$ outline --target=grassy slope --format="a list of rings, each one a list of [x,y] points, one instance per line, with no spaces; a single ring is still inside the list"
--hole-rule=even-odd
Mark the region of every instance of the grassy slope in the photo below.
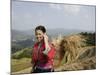
[[[12,59],[11,62],[11,72],[15,72],[28,68],[32,66],[30,62],[31,62],[31,59],[29,58],[23,58],[21,59]]]

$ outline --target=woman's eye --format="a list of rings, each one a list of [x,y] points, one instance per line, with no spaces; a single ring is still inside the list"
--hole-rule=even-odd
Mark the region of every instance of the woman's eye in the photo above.
[[[40,33],[37,35],[42,35]]]

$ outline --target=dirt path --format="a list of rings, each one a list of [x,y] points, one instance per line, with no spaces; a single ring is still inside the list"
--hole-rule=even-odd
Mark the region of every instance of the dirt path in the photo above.
[[[27,68],[23,70],[17,72],[13,72],[12,75],[21,74],[29,74],[31,70],[32,67],[28,67],[30,68]]]

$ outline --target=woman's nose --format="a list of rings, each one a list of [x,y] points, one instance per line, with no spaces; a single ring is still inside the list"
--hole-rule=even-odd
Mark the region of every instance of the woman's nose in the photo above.
[[[39,38],[41,36],[38,35],[35,37]]]

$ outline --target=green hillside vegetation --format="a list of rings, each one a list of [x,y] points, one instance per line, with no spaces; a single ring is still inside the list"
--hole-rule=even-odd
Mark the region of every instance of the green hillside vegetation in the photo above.
[[[83,36],[83,37],[86,41],[87,46],[91,46],[96,45],[96,35],[94,31],[94,33],[82,32],[79,34]]]
[[[18,51],[23,50],[21,49],[32,47],[34,43],[35,42],[31,39],[25,39],[27,40],[14,41],[12,41],[12,43],[11,50],[12,54],[17,52]]]
[[[17,53],[12,54],[12,58],[15,59],[27,58],[31,58],[32,52],[32,48],[25,48],[21,50],[16,52]]]

